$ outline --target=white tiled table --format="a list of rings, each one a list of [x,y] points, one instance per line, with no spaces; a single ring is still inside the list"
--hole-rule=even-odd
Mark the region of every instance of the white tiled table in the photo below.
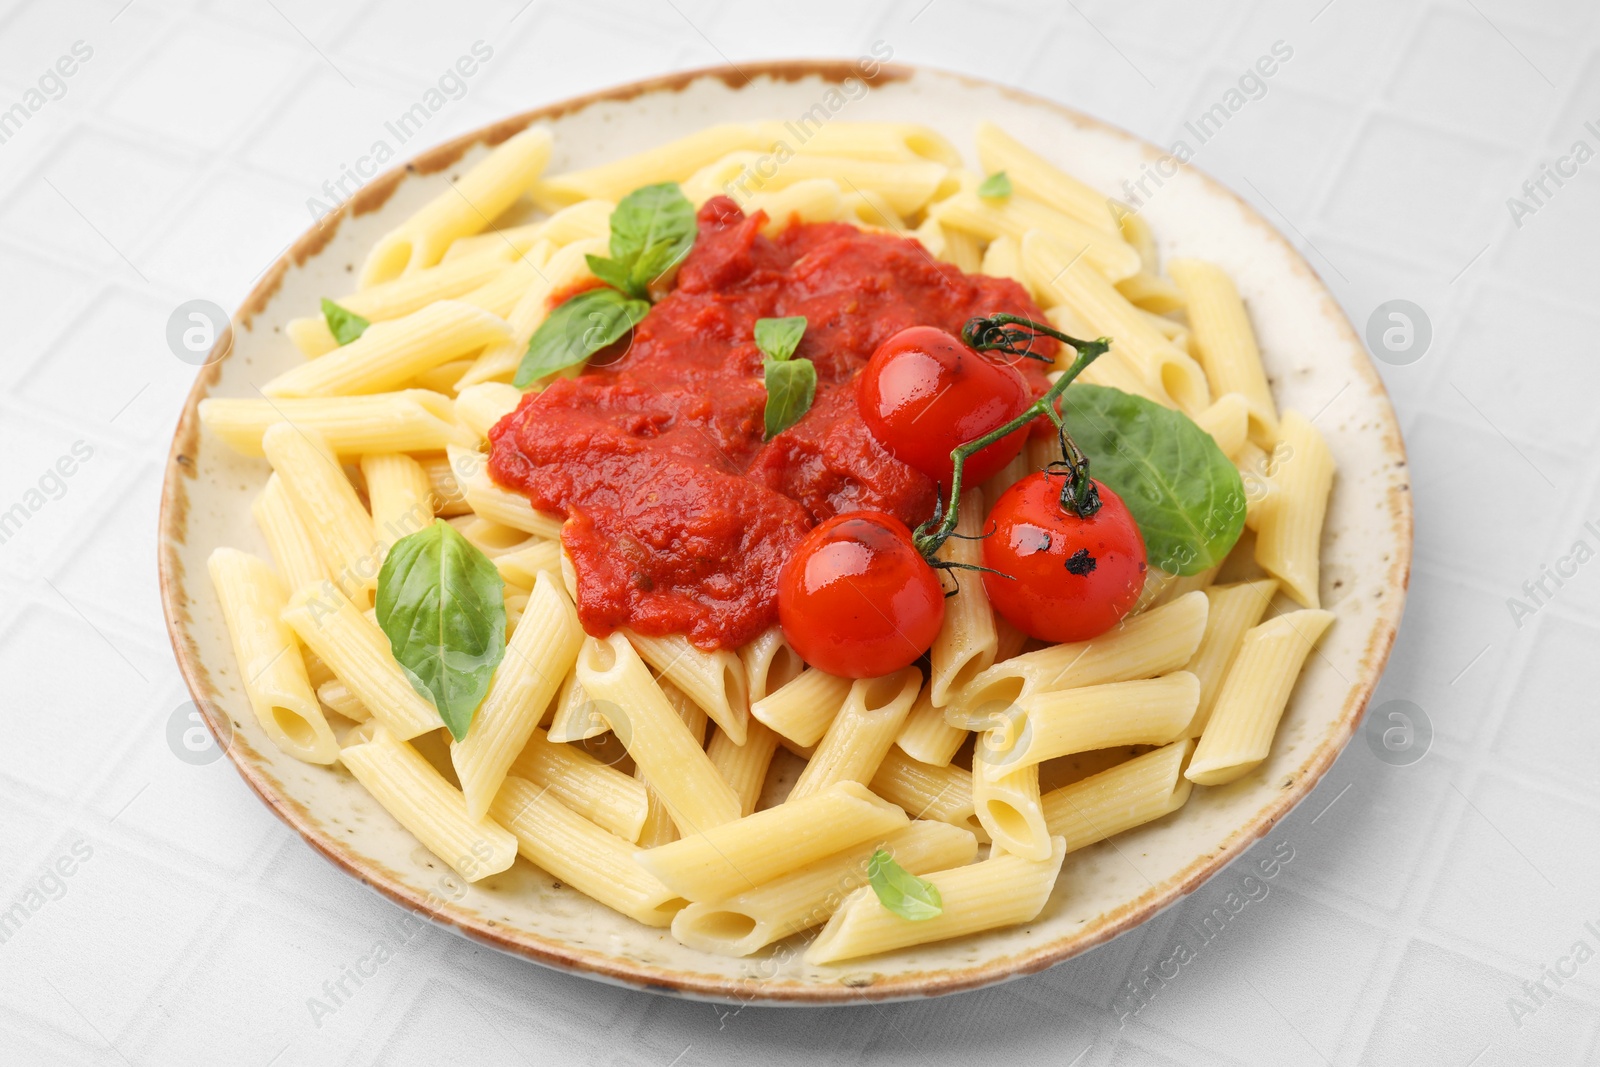
[[[1520,621],[1507,603],[1580,539],[1600,550],[1596,439],[1600,162],[1592,162],[1516,225],[1505,201],[1580,139],[1600,150],[1600,12],[1581,0],[1333,0],[1232,4],[1145,0],[810,2],[781,13],[729,0],[372,2],[44,0],[0,5],[0,109],[12,104],[80,40],[93,53],[0,151],[0,513],[22,503],[27,519],[0,546],[0,906],[38,904],[0,945],[0,1062],[8,1064],[530,1064],[891,1063],[1556,1065],[1600,1062],[1600,962],[1571,958],[1576,941],[1600,949],[1600,564],[1586,565]],[[782,54],[858,55],[881,39],[898,59],[969,71],[1049,95],[1168,144],[1278,39],[1294,56],[1195,158],[1293,236],[1361,327],[1380,302],[1405,297],[1426,309],[1435,340],[1421,361],[1384,368],[1411,449],[1417,510],[1416,564],[1406,624],[1376,701],[1412,700],[1433,722],[1432,748],[1413,765],[1385,764],[1359,736],[1312,796],[1247,858],[1294,849],[1266,899],[1248,905],[1124,1026],[1112,1006],[1120,988],[1169,958],[1242,875],[1226,871],[1183,905],[1108,946],[1027,981],[935,1002],[812,1012],[712,1007],[624,991],[552,973],[419,926],[327,866],[252,797],[224,760],[196,767],[173,756],[167,725],[186,696],[165,642],[154,577],[156,500],[167,436],[193,371],[166,348],[165,321],[176,304],[200,296],[232,308],[261,269],[309,222],[305,201],[478,39],[494,57],[404,150],[408,153],[509,112],[640,75]],[[315,1021],[306,1002],[382,938],[401,948],[332,1015]],[[70,478],[48,474],[78,444]]]

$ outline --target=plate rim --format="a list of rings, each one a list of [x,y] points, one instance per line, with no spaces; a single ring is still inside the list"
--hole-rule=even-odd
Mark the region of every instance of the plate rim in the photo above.
[[[930,997],[976,989],[1033,974],[1100,945],[1146,922],[1212,878],[1269,831],[1315,787],[1355,733],[1392,651],[1409,584],[1414,529],[1409,481],[1388,491],[1387,511],[1398,544],[1386,576],[1396,594],[1375,621],[1360,659],[1361,680],[1348,691],[1333,728],[1309,757],[1296,781],[1228,837],[1217,851],[1198,858],[1166,883],[1101,916],[1094,933],[1056,938],[1030,950],[969,965],[876,978],[868,985],[725,978],[632,962],[530,932],[514,933],[417,892],[375,861],[353,859],[329,830],[315,823],[300,803],[277,792],[269,775],[230,743],[221,744],[235,770],[262,802],[327,860],[393,903],[476,942],[578,976],[647,991],[722,1002],[801,1006],[834,1006]],[[200,434],[197,408],[220,376],[221,365],[231,354],[233,324],[247,325],[268,305],[292,265],[301,266],[328,244],[345,218],[377,211],[410,174],[427,175],[451,166],[476,145],[494,146],[540,120],[553,119],[605,102],[623,102],[662,91],[680,91],[705,78],[717,78],[736,91],[764,77],[791,82],[814,75],[836,84],[851,76],[874,86],[930,75],[1001,93],[1082,127],[1106,131],[1137,146],[1152,161],[1163,154],[1158,147],[1124,128],[1031,92],[927,64],[884,63],[869,77],[854,60],[820,58],[718,64],[630,81],[527,110],[468,131],[388,169],[312,225],[262,272],[194,379],[176,426],[164,469],[158,524],[158,574],[164,621],[184,685],[216,739],[231,736],[218,694],[186,630],[192,624],[184,604],[187,574],[179,555],[187,533],[188,485]],[[1320,274],[1282,234],[1228,186],[1190,164],[1199,179],[1242,209],[1243,218],[1286,252],[1293,267],[1310,275],[1334,313],[1330,316],[1346,344],[1361,353],[1354,370],[1381,398],[1383,456],[1403,468],[1408,464],[1401,431],[1386,387],[1357,333]]]

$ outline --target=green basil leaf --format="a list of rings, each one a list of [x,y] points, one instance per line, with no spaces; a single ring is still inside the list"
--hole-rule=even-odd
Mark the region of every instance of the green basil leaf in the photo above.
[[[630,280],[628,268],[620,262],[586,253],[585,259],[592,273],[604,283],[624,292],[630,292]],[[629,293],[636,298],[643,299],[644,293]]]
[[[764,362],[765,385],[768,394],[764,414],[766,439],[770,439],[798,422],[810,408],[815,396],[817,377],[814,366],[809,359],[794,359],[782,361],[769,359]]]
[[[770,359],[781,361],[788,360],[796,351],[808,324],[805,316],[792,316],[781,318],[760,318],[754,325],[754,341],[764,355]]]
[[[1209,435],[1182,413],[1111,387],[1076,383],[1066,391],[1061,409],[1069,433],[1091,461],[1090,475],[1111,488],[1124,502],[1141,530],[1150,563],[1170,573],[1192,576],[1221,562],[1240,536],[1245,518],[1246,498],[1240,473]]]
[[[977,188],[977,195],[984,198],[999,199],[1010,197],[1013,192],[1012,184],[1005,171],[999,171],[987,177]]]
[[[669,271],[688,253],[696,237],[695,209],[676,183],[668,182],[642,187],[625,196],[610,217],[610,250],[614,276],[626,276],[626,282],[621,285],[596,271],[597,275],[635,298],[645,298],[649,284]]]
[[[922,921],[936,917],[942,912],[942,899],[939,890],[930,882],[913,875],[895,861],[888,851],[880,848],[874,852],[868,863],[868,880],[882,905],[895,914],[910,921]]]
[[[464,739],[505,650],[504,583],[494,564],[449,524],[441,520],[423,530],[398,540],[391,548],[380,571],[376,602],[377,621],[388,638],[394,655],[417,692],[431,700],[455,740]]]
[[[629,298],[614,288],[596,288],[579,293],[554,308],[533,334],[514,378],[514,385],[521,389],[554,372],[582,362],[591,355],[622,338],[645,317],[651,307],[646,301]]]
[[[359,338],[370,325],[370,321],[354,313],[327,298],[323,298],[321,302],[322,312],[330,331],[340,347]]]

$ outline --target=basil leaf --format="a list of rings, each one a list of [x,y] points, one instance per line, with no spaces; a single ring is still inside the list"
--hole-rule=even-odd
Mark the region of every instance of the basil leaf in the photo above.
[[[977,188],[977,195],[984,198],[999,199],[1010,197],[1013,192],[1012,184],[1005,171],[999,171],[986,178]]]
[[[765,364],[765,382],[768,396],[764,414],[766,439],[770,439],[799,421],[809,409],[814,399],[817,381],[815,368],[809,359],[779,361],[768,359]]]
[[[910,921],[922,921],[936,917],[942,912],[942,897],[936,886],[924,879],[918,878],[896,862],[888,851],[881,848],[874,852],[868,863],[867,872],[869,882],[882,905],[895,914]]]
[[[321,302],[322,313],[330,331],[339,345],[343,346],[359,338],[370,325],[369,320],[352,312],[329,299],[323,298]]]
[[[551,373],[582,362],[594,353],[619,340],[643,319],[650,307],[646,301],[628,298],[616,289],[597,288],[578,293],[553,309],[533,334],[514,378],[514,386],[523,388]]]
[[[780,318],[760,318],[754,325],[754,341],[767,358],[781,361],[789,359],[796,350],[808,324],[805,315]]]
[[[589,264],[596,276],[638,299],[645,299],[649,285],[674,267],[691,250],[696,234],[695,209],[676,183],[668,182],[642,187],[624,197],[610,217],[610,260],[588,257]]]
[[[396,542],[389,551],[379,575],[376,608],[378,623],[389,639],[392,652],[417,692],[431,700],[454,739],[463,740],[505,651],[504,583],[493,563],[449,524],[441,520]]]
[[[1066,391],[1061,409],[1069,433],[1091,461],[1090,475],[1111,488],[1124,502],[1142,531],[1150,563],[1170,573],[1191,576],[1221,562],[1238,539],[1244,525],[1246,498],[1240,473],[1209,435],[1184,414],[1111,387],[1076,383]]]

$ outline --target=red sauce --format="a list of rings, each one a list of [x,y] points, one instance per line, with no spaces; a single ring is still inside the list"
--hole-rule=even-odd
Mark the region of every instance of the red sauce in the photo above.
[[[1007,279],[968,275],[935,260],[914,240],[856,230],[845,224],[793,224],[772,240],[760,234],[764,215],[745,216],[728,198],[715,198],[700,209],[697,241],[679,271],[674,290],[639,324],[627,354],[529,395],[491,431],[490,472],[499,484],[526,493],[535,508],[568,518],[561,537],[578,573],[578,612],[587,632],[599,636],[623,624],[649,635],[685,633],[702,648],[736,647],[776,622],[776,578],[782,562],[812,525],[837,513],[869,509],[891,513],[913,527],[928,517],[936,501],[934,484],[878,447],[857,414],[854,379],[879,344],[903,328],[927,323],[956,333],[970,316],[1000,312],[1043,317],[1022,287]],[[757,318],[804,315],[809,324],[796,356],[813,360],[820,378],[813,407],[798,423],[769,442],[762,441],[765,394],[753,328]],[[1045,388],[1043,364],[1023,360],[1023,371],[1038,392]]]

